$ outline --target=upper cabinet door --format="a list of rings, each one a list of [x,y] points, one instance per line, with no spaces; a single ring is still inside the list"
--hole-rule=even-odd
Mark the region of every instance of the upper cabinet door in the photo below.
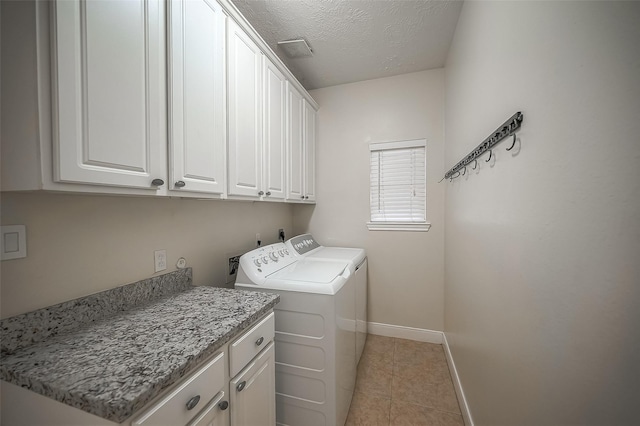
[[[270,60],[264,57],[264,75],[263,79],[264,95],[264,132],[263,155],[263,187],[267,198],[285,199],[285,162],[286,140],[286,93],[287,81],[285,77]]]
[[[54,179],[58,181],[156,189],[164,184],[166,177],[166,143],[164,51],[164,4],[159,0],[99,1],[65,0],[55,2],[53,9],[53,32],[52,55],[54,67],[53,87],[54,99]]]
[[[226,170],[225,80],[225,29],[226,17],[220,5],[214,0],[176,0],[169,3],[169,47],[168,51],[169,77],[170,171],[169,189],[188,191],[224,194],[226,189]]]
[[[228,71],[228,149],[229,195],[236,195],[258,197],[261,190],[262,160],[261,146],[262,142],[262,103],[261,82],[262,54],[259,48],[237,24],[229,18],[227,37]]]
[[[288,83],[287,88],[287,102],[288,118],[287,122],[288,132],[287,155],[287,200],[300,201],[304,198],[304,177],[303,173],[304,167],[304,153],[303,142],[304,138],[303,129],[304,120],[303,111],[303,100],[302,95]]]
[[[305,181],[304,188],[305,201],[315,201],[316,197],[315,186],[315,152],[316,130],[316,112],[310,104],[304,99],[304,133],[305,137],[304,150],[305,172]]]

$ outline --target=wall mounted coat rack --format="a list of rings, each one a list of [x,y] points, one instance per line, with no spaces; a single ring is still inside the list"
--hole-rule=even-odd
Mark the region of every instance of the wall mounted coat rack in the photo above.
[[[523,119],[523,115],[521,112],[517,112],[498,128],[480,144],[446,173],[444,178],[454,178],[460,176],[460,170],[476,160],[485,153],[490,150],[496,145],[509,136],[514,135],[515,131],[520,128]],[[513,149],[513,144],[512,146],[508,150]]]

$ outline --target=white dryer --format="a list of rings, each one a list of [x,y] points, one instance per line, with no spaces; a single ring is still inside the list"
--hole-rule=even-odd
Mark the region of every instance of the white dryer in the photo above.
[[[274,292],[280,294],[280,302],[275,306],[276,398],[276,421],[278,425],[301,426],[341,426],[345,423],[355,386],[356,371],[355,334],[356,322],[354,277],[349,262],[342,260],[328,260],[324,261],[308,260],[297,255],[283,243],[278,243],[256,249],[241,256],[235,288],[257,291]]]
[[[367,287],[368,283],[367,270],[368,263],[365,250],[360,248],[326,247],[319,244],[311,234],[303,234],[290,239],[285,243],[288,249],[296,255],[307,260],[336,261],[347,261],[354,277],[356,296],[356,364],[359,362],[365,345],[367,333]]]

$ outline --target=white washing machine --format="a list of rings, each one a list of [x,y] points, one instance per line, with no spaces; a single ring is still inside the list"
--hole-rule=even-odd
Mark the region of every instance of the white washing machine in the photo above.
[[[275,306],[276,398],[276,421],[278,425],[301,426],[341,426],[345,423],[355,386],[356,372],[356,343],[355,280],[349,262],[342,260],[309,260],[297,255],[283,243],[278,243],[256,249],[241,256],[235,288],[257,291],[274,292],[280,294],[280,302]]]
[[[367,332],[367,287],[368,283],[367,272],[368,263],[365,250],[360,248],[326,247],[319,244],[311,234],[303,234],[290,239],[285,243],[289,250],[301,258],[309,260],[336,261],[347,261],[354,277],[356,297],[356,364],[358,363],[362,354],[366,340]]]

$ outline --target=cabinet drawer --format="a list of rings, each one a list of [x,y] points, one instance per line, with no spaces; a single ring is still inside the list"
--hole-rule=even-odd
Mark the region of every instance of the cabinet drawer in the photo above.
[[[132,423],[132,426],[141,425],[147,426],[158,425],[185,425],[223,389],[225,384],[225,360],[223,351],[186,379],[176,388],[146,411]],[[199,397],[197,404],[195,402],[198,395]],[[192,405],[190,409],[187,405]]]
[[[274,313],[272,312],[236,340],[229,346],[230,360],[230,377],[234,377],[239,372],[271,341],[274,339],[275,327]]]
[[[223,401],[225,394],[222,390],[215,397],[200,413],[194,420],[186,426],[224,426],[230,424],[227,420],[228,414],[228,401]],[[227,403],[226,408],[219,405],[222,403]]]

